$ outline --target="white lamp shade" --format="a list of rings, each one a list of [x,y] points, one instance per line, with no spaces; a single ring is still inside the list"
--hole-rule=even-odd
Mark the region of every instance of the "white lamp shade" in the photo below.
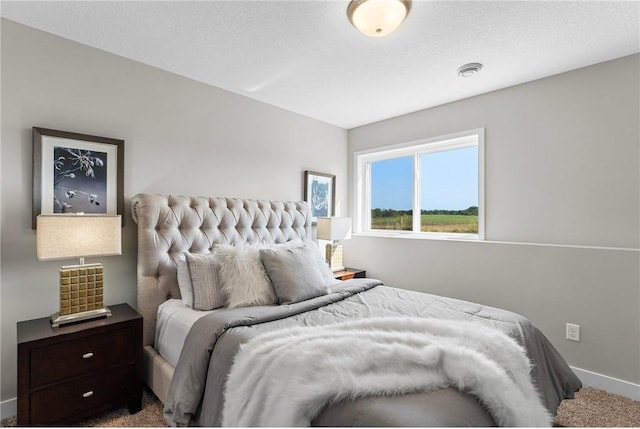
[[[372,37],[383,37],[394,31],[402,22],[408,13],[410,5],[410,1],[406,0],[354,0],[349,4],[347,12],[349,19],[356,28],[366,35]]]
[[[39,260],[49,260],[79,258],[99,256],[121,255],[121,215],[64,215],[59,215],[38,215],[37,220],[37,255]]]
[[[327,217],[325,218],[319,217],[317,221],[317,238],[319,239],[335,241],[340,241],[351,238],[351,230],[352,222],[350,217]]]

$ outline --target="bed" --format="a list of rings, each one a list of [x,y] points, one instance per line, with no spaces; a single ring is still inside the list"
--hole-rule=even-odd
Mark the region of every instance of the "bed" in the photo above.
[[[559,354],[538,329],[518,314],[469,302],[393,288],[373,279],[354,279],[330,284],[324,272],[327,292],[304,299],[281,300],[281,295],[300,293],[281,286],[293,275],[297,280],[313,263],[297,265],[302,268],[286,271],[280,258],[282,254],[307,257],[313,241],[310,211],[306,202],[139,194],[132,198],[132,216],[138,226],[137,304],[144,321],[144,380],[165,406],[165,418],[170,425],[235,426],[442,426],[548,425],[562,399],[570,398],[582,385]],[[244,306],[198,311],[185,306],[178,281],[178,267],[186,254],[191,258],[207,256],[226,246],[240,247],[248,245],[261,246],[260,256],[281,305]],[[531,386],[492,385],[494,363],[484,361],[485,355],[505,360],[496,367],[510,376],[500,383],[528,382]],[[451,339],[454,334],[464,339],[464,348]],[[466,345],[473,344],[481,353],[469,352]],[[404,357],[416,353],[418,363]],[[527,380],[515,374],[526,370]],[[346,371],[333,380],[337,371]],[[282,415],[293,420],[277,420]]]

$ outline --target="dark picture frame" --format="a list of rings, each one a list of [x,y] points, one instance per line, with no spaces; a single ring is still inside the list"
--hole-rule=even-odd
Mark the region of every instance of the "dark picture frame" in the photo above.
[[[124,211],[124,140],[89,135],[37,127],[32,127],[33,143],[33,189],[32,228],[36,229],[36,219],[39,214],[73,213],[80,212],[99,214],[121,215],[123,226],[125,216],[122,216]]]
[[[335,211],[335,190],[336,176],[329,174],[311,171],[308,170],[304,172],[304,200],[308,202],[310,206],[312,217],[312,224],[317,224],[317,217],[329,217],[334,215]]]

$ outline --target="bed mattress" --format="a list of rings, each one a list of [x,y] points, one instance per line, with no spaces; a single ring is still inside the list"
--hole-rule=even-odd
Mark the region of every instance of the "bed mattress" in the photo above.
[[[169,299],[160,305],[158,309],[155,341],[154,346],[157,352],[168,362],[175,367],[179,359],[186,337],[194,323],[201,318],[215,311],[197,311],[187,306],[179,299]]]
[[[548,410],[553,414],[562,399],[572,396],[581,383],[542,333],[525,318],[515,313],[463,301],[388,287],[369,279],[354,279],[344,282],[344,287],[330,294],[289,305],[253,307],[219,310],[198,319],[187,336],[173,378],[164,410],[165,417],[171,425],[221,426],[225,381],[237,352],[242,344],[261,333],[294,326],[317,326],[347,320],[387,316],[403,316],[469,321],[497,329],[510,336],[524,347],[534,364],[531,375],[541,394]],[[451,387],[437,393],[428,391],[404,396],[406,406],[397,407],[388,397],[365,397],[334,404],[324,409],[311,424],[325,426],[372,426],[381,424],[387,426],[490,426],[495,424],[476,399]],[[389,410],[397,408],[396,412],[386,415]]]

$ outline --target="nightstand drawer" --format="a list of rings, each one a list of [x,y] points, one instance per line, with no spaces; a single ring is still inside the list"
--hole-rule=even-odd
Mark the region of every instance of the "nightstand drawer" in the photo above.
[[[104,367],[108,364],[131,361],[135,359],[135,328],[127,328],[101,334],[33,349],[31,353],[31,387],[37,387],[78,375]]]
[[[58,424],[78,414],[102,407],[120,396],[125,397],[133,393],[125,389],[132,384],[128,381],[135,377],[135,365],[131,364],[118,367],[113,370],[106,369],[83,376],[76,377],[66,382],[54,385],[34,392],[31,396],[31,425],[49,425]]]

